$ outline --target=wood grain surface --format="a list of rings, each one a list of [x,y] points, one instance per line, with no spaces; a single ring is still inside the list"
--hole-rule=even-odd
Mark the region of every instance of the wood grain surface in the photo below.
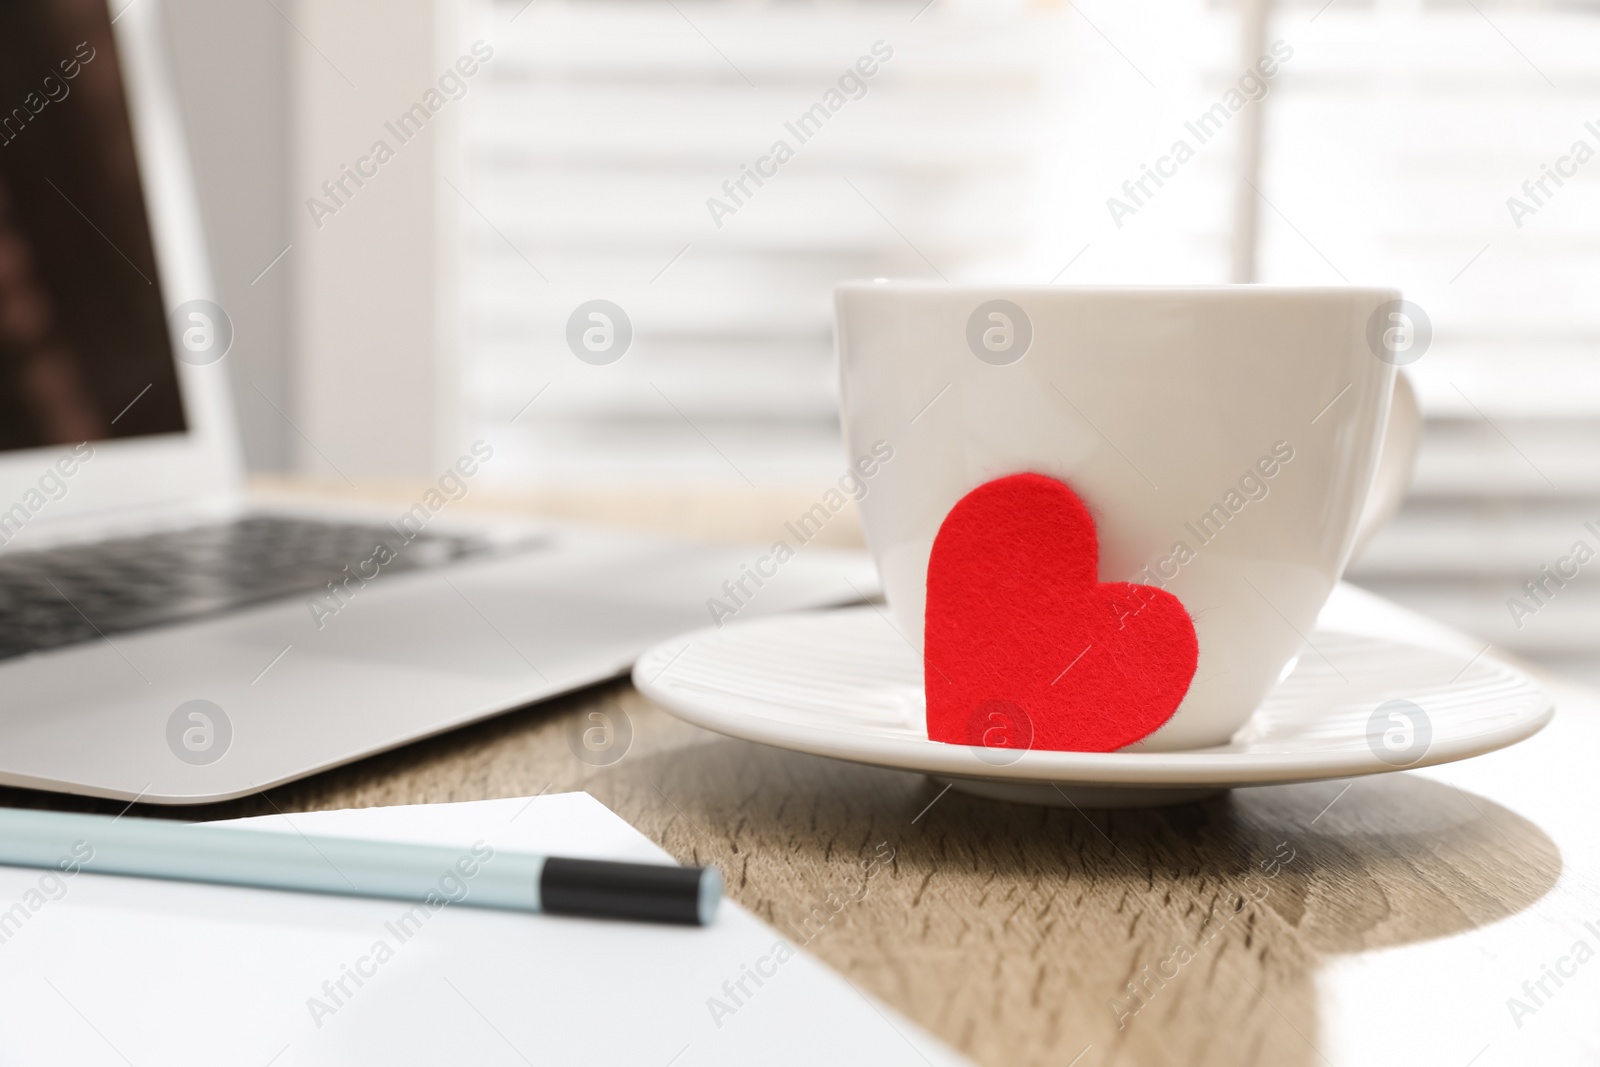
[[[677,721],[616,681],[235,802],[181,810],[137,807],[138,815],[216,818],[334,808],[457,801],[586,789],[684,862],[715,863],[726,873],[731,896],[883,1001],[982,1064],[1305,1064],[1374,1061],[1350,1048],[1435,1049],[1443,1063],[1521,1062],[1529,1025],[1540,1023],[1546,1048],[1573,1049],[1595,1040],[1595,992],[1573,993],[1559,1009],[1512,1027],[1505,1001],[1538,966],[1517,961],[1529,938],[1546,961],[1569,942],[1584,907],[1555,887],[1564,877],[1563,847],[1515,805],[1524,800],[1570,838],[1582,833],[1538,768],[1594,750],[1593,714],[1581,713],[1512,751],[1470,762],[1476,771],[1453,779],[1448,770],[1239,791],[1207,802],[1157,810],[1102,812],[1027,807],[970,798],[914,774],[875,769],[724,738]],[[765,538],[805,495],[720,494],[694,505],[644,504],[642,525],[713,536]],[[1417,1014],[1360,1009],[1361,989],[1460,989],[1448,1007]],[[544,497],[501,505],[615,520],[628,514],[615,497],[589,506]],[[6,789],[0,803],[114,811],[123,805]],[[597,758],[577,741],[597,713],[632,742]],[[1368,969],[1362,979],[1330,984],[1324,970],[1352,959]],[[1574,774],[1570,790],[1594,792]],[[1463,938],[1477,946],[1463,965]]]

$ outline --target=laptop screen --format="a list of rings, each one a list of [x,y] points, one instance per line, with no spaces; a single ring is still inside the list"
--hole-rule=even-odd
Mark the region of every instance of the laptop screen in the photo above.
[[[183,432],[186,427],[120,71],[105,0],[0,0],[0,451]]]

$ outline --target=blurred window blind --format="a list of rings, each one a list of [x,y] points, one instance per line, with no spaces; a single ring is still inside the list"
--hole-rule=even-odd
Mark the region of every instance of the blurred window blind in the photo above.
[[[1398,285],[1430,314],[1435,330],[1432,347],[1409,371],[1430,414],[1471,417],[1480,411],[1512,418],[1600,415],[1600,302],[1593,299],[1600,279],[1600,159],[1581,165],[1570,158],[1576,141],[1600,152],[1600,4],[1552,6],[1484,0],[1360,4],[1309,2],[1278,11],[1271,33],[1293,39],[1297,52],[1266,115],[1259,281],[1293,283],[1379,282]],[[1532,210],[1515,218],[1507,204],[1514,197]],[[1545,177],[1566,156],[1567,178]]]
[[[1411,503],[1351,570],[1357,580],[1465,629],[1533,654],[1592,654],[1600,642],[1600,581],[1585,578],[1517,627],[1505,602],[1600,519],[1600,161],[1600,118],[1600,3],[1551,0],[937,0],[842,0],[804,5],[751,0],[477,0],[475,34],[496,46],[484,91],[472,97],[462,172],[466,423],[506,443],[494,477],[519,483],[710,481],[765,486],[830,479],[840,465],[829,290],[841,278],[879,276],[1073,283],[1225,282],[1396,284],[1429,314],[1435,335],[1426,356],[1409,367],[1429,421]],[[1280,40],[1294,51],[1250,114],[1260,125],[1259,155],[1248,152],[1250,122],[1233,119],[1119,225],[1107,208],[1230,90],[1254,58]],[[564,334],[574,308],[600,298],[622,306],[633,326],[632,346],[617,363],[591,367],[569,352]],[[819,102],[881,41],[875,70],[803,143],[788,126]],[[795,153],[716,222],[706,206],[780,140]]]
[[[1398,284],[1432,319],[1433,345],[1407,371],[1417,386],[1428,423],[1411,501],[1350,571],[1362,584],[1506,647],[1544,657],[1591,656],[1600,646],[1600,590],[1587,574],[1546,601],[1534,617],[1516,618],[1507,603],[1581,539],[1600,547],[1584,524],[1600,516],[1600,281],[1600,5],[1497,2],[1315,2],[1278,8],[1270,33],[1294,38],[1297,54],[1265,119],[1258,277],[1267,282]]]
[[[706,480],[764,486],[832,478],[841,463],[831,333],[831,286],[840,279],[875,276],[1036,281],[1226,281],[1234,162],[1230,136],[1218,138],[1137,221],[1119,231],[1108,222],[1106,202],[1237,76],[1237,16],[1199,1],[1045,3],[873,2],[817,4],[507,0],[477,7],[477,35],[495,44],[486,91],[472,102],[460,191],[465,200],[466,422],[507,443],[496,476],[523,482]],[[566,348],[567,318],[581,303],[602,298],[622,307],[633,327],[632,347],[615,364],[590,367]],[[736,204],[725,188],[784,140],[795,153],[758,187],[748,181],[733,213],[714,219],[707,199]],[[842,105],[817,129],[792,127],[865,58],[877,61],[874,76],[846,82]]]

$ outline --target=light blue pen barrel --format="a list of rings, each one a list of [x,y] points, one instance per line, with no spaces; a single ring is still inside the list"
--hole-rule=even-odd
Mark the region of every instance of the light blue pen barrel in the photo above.
[[[0,808],[0,864],[90,872],[430,903],[704,925],[711,921],[721,897],[722,881],[716,869],[569,859],[496,849],[481,840],[466,848],[307,835],[144,819]]]

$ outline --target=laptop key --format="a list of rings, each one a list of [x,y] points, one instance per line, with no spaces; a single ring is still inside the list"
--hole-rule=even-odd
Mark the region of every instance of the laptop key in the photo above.
[[[185,622],[283,598],[313,594],[347,577],[382,544],[394,555],[382,568],[384,574],[429,568],[488,552],[491,546],[483,539],[424,533],[403,544],[391,527],[253,515],[233,522],[41,550],[0,554],[0,660],[155,626]]]

